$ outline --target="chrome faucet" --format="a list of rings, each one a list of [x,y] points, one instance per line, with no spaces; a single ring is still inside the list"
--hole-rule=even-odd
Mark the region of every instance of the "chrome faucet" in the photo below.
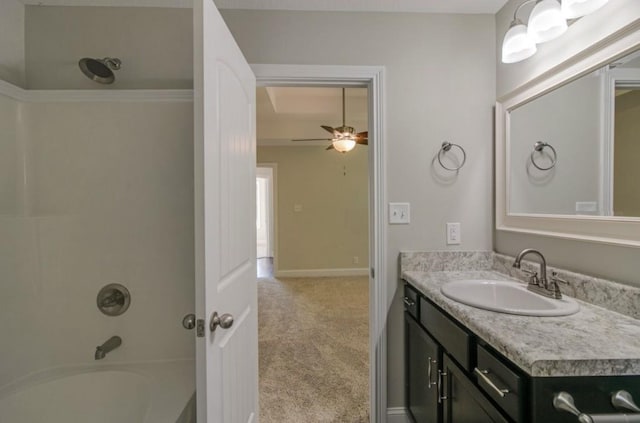
[[[562,294],[559,288],[556,278],[552,277],[551,283],[547,279],[546,260],[540,251],[531,248],[523,250],[517,255],[513,264],[514,268],[522,270],[530,275],[529,283],[527,288],[531,291],[547,297],[558,299],[562,299]],[[536,272],[532,272],[527,270],[521,269],[521,260],[528,254],[534,254],[538,256],[540,260],[540,275],[539,279]]]
[[[113,336],[110,338],[100,346],[96,347],[95,356],[94,355],[95,360],[100,360],[105,358],[106,354],[119,347],[122,343],[122,339],[118,336]]]

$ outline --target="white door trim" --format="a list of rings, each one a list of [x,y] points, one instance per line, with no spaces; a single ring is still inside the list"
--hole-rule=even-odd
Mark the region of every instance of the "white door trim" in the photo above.
[[[386,278],[387,274],[386,235],[386,196],[385,173],[386,169],[384,119],[384,67],[376,66],[285,65],[252,64],[252,68],[259,86],[367,86],[369,93],[369,139],[373,141],[369,143],[370,205],[369,209],[370,233],[370,266],[375,277],[370,277],[369,323],[370,345],[370,423],[385,423],[387,418],[387,356],[386,333],[385,329],[387,309],[387,289]]]

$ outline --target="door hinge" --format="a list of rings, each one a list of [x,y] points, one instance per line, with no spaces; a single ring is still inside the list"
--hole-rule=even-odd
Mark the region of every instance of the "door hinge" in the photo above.
[[[375,272],[374,268],[370,268],[370,272],[371,278],[375,278]]]
[[[197,319],[196,324],[196,336],[199,337],[204,337],[205,333],[205,323],[204,319]]]

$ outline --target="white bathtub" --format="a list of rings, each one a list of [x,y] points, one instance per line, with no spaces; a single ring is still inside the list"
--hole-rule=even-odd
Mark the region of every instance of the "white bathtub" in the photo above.
[[[195,373],[193,360],[127,364],[106,364],[57,368],[37,373],[0,389],[0,423],[67,423],[71,422],[96,423],[195,423]]]

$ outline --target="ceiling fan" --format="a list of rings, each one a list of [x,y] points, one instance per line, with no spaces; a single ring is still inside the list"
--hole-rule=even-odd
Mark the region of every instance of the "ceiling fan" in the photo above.
[[[333,138],[315,139],[294,139],[291,141],[330,141],[333,143],[327,147],[326,150],[334,149],[343,153],[347,152],[353,149],[357,144],[368,145],[368,131],[356,133],[354,128],[345,124],[345,109],[345,88],[342,88],[342,126],[334,128],[326,125],[321,125],[322,128],[333,135]]]

